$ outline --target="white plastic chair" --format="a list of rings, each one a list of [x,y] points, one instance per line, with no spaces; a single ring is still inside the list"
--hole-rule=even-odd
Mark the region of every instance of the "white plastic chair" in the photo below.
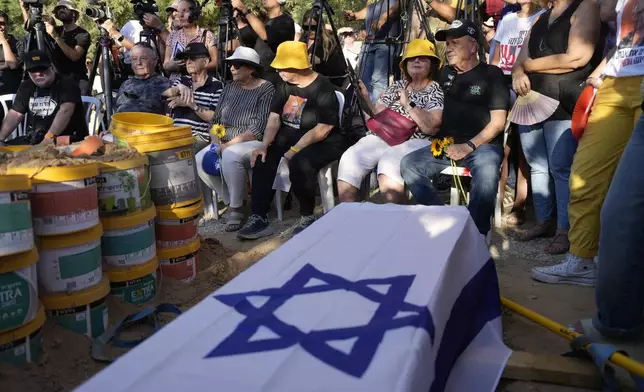
[[[106,129],[103,116],[102,106],[102,102],[98,98],[90,96],[82,96],[81,99],[83,103],[86,107],[85,116],[85,121],[88,127],[89,135],[92,136],[96,134],[96,131],[100,124],[100,131],[104,132]]]
[[[324,213],[326,213],[335,206],[333,172],[334,166],[337,167],[339,161],[334,161],[318,171],[318,182]],[[288,168],[288,163],[282,158],[273,188],[276,192],[275,197],[275,202],[279,221],[283,221],[283,210],[281,192],[288,192],[290,188],[290,184]],[[335,91],[339,106],[339,118],[341,123],[345,101],[343,93],[339,91]]]
[[[5,94],[0,96],[0,103],[3,109],[5,118],[9,112],[10,106],[13,102],[15,100],[16,94]],[[23,123],[18,125],[17,129],[10,135],[8,139],[12,139],[16,137],[22,136],[26,134],[27,124],[27,116],[25,115]]]

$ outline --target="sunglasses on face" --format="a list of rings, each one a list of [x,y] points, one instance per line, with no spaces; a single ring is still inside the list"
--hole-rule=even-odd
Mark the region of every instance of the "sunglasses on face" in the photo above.
[[[233,67],[237,69],[239,69],[245,64],[238,62],[230,62],[228,63],[230,67]]]

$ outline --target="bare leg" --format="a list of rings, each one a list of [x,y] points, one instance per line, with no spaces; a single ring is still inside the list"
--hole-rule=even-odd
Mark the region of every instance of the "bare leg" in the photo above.
[[[402,204],[405,202],[405,192],[404,185],[400,184],[386,176],[381,174],[378,177],[379,188],[381,193],[385,196],[385,198],[389,203]]]
[[[530,169],[525,158],[520,142],[517,147],[517,151],[519,152],[519,169],[517,173],[517,179],[514,205],[512,210],[523,212],[525,209],[526,202],[528,195],[529,187],[528,180],[530,172]]]
[[[348,183],[339,179],[337,182],[338,190],[339,202],[355,202],[360,201],[359,193],[359,189]]]
[[[506,186],[509,175],[509,158],[511,150],[510,146],[506,145],[504,148],[504,157],[501,170],[501,175],[499,183],[499,194],[501,198],[501,207],[503,210],[503,204],[502,200],[504,199]]]

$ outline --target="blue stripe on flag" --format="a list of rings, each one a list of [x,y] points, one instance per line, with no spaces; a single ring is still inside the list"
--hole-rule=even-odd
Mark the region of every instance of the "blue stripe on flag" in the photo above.
[[[464,287],[454,304],[444,330],[439,349],[435,362],[435,374],[433,382],[430,388],[430,392],[440,392],[444,391],[449,376],[456,361],[487,323],[499,317],[501,313],[500,295],[498,285],[498,280],[494,262],[491,257],[486,263]]]

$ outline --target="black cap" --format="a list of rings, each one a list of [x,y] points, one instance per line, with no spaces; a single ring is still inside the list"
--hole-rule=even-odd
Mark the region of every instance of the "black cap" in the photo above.
[[[28,71],[32,70],[36,68],[49,68],[52,64],[49,55],[44,51],[38,50],[34,50],[29,52],[24,55],[24,61],[26,70]]]
[[[184,60],[188,58],[193,58],[203,56],[209,57],[209,52],[207,48],[203,43],[199,42],[194,42],[196,43],[191,43],[187,45],[184,51],[176,55],[176,59],[180,60]]]
[[[466,19],[454,20],[449,27],[445,29],[438,30],[435,34],[435,39],[438,41],[446,41],[447,38],[459,38],[465,36],[469,36],[478,41],[478,29],[476,25],[470,20]]]

